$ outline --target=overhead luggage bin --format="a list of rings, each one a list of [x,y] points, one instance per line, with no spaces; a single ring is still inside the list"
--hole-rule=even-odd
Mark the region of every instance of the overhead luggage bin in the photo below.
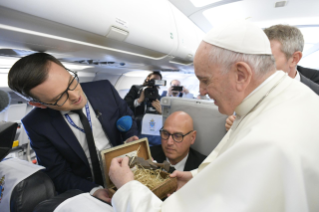
[[[204,35],[203,31],[200,29],[191,21],[179,10],[173,5],[171,5],[171,8],[173,12],[177,31],[177,40],[178,46],[176,50],[171,53],[171,56],[175,57],[169,62],[173,63],[185,65],[189,65],[192,64],[194,56],[199,45]]]
[[[10,14],[2,14],[0,24],[12,26],[27,30],[57,36],[64,38],[106,47],[111,51],[125,53],[156,60],[163,59],[177,49],[177,35],[170,2],[161,0],[133,0],[93,0],[89,1],[67,0],[52,0],[48,1],[38,0],[30,0],[26,1],[16,0],[1,0],[0,5],[3,8],[8,8],[30,15],[20,18],[16,16],[10,20]],[[53,29],[50,25],[57,23],[64,26],[55,25]],[[46,22],[51,20],[52,24]]]

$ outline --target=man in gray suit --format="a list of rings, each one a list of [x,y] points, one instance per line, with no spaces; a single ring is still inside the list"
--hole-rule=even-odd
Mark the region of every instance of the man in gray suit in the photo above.
[[[304,45],[304,39],[302,34],[298,28],[292,26],[286,25],[275,25],[265,29],[264,30],[270,41],[272,53],[274,56],[276,62],[276,66],[277,70],[282,70],[287,73],[292,78],[302,82],[319,95],[319,85],[311,80],[304,76],[305,73],[301,74],[297,69],[297,65],[299,61],[300,61],[302,57],[302,53]]]

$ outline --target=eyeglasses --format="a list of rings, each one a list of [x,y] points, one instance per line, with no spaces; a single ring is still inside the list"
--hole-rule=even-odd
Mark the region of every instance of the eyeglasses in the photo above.
[[[55,106],[60,106],[60,107],[64,105],[67,100],[69,99],[69,95],[68,91],[72,91],[75,90],[79,83],[79,79],[77,73],[70,70],[66,69],[68,71],[73,75],[73,78],[69,84],[68,87],[59,97],[54,103],[45,103],[40,101],[36,99],[33,99],[32,101],[40,103],[44,105]]]
[[[183,141],[184,137],[188,135],[189,134],[195,130],[192,130],[185,134],[180,133],[176,133],[172,134],[162,128],[161,130],[160,128],[160,134],[162,139],[167,140],[168,140],[171,135],[173,139],[173,140],[178,143],[181,143]]]

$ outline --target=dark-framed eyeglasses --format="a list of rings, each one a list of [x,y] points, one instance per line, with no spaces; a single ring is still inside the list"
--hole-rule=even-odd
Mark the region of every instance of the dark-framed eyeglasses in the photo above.
[[[183,141],[184,137],[188,135],[189,134],[195,130],[192,130],[185,134],[179,133],[174,133],[172,134],[170,133],[166,130],[162,128],[161,130],[160,128],[160,134],[162,139],[167,140],[168,140],[171,135],[173,139],[173,140],[178,143],[181,143]]]
[[[73,78],[69,84],[66,90],[62,93],[61,94],[58,98],[54,103],[46,103],[41,101],[37,99],[32,99],[32,101],[37,102],[44,105],[53,106],[60,106],[60,107],[64,105],[67,100],[69,99],[69,95],[68,91],[72,91],[75,90],[79,83],[79,79],[77,73],[72,71],[68,69],[65,69],[70,72],[73,77]]]

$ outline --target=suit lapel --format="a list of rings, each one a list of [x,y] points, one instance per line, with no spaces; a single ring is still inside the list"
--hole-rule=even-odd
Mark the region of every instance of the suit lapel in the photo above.
[[[108,105],[104,98],[100,98],[90,95],[90,97],[88,97],[88,99],[95,113],[99,112],[101,115],[98,117],[97,117],[102,127],[104,132],[110,143],[111,144],[114,146],[117,144],[113,143],[114,139],[112,136],[112,134],[110,131],[111,127],[109,125],[109,119],[104,118],[102,117],[107,115],[106,109]]]
[[[192,166],[193,168],[192,157],[191,149],[190,149],[188,157],[185,164],[184,169],[183,171],[188,170],[192,170],[193,169]]]
[[[86,156],[82,148],[74,134],[68,125],[59,111],[57,111],[49,109],[50,110],[51,118],[51,122],[53,126],[56,130],[59,135],[60,133],[60,135],[69,146],[82,160],[89,168],[89,164]]]

